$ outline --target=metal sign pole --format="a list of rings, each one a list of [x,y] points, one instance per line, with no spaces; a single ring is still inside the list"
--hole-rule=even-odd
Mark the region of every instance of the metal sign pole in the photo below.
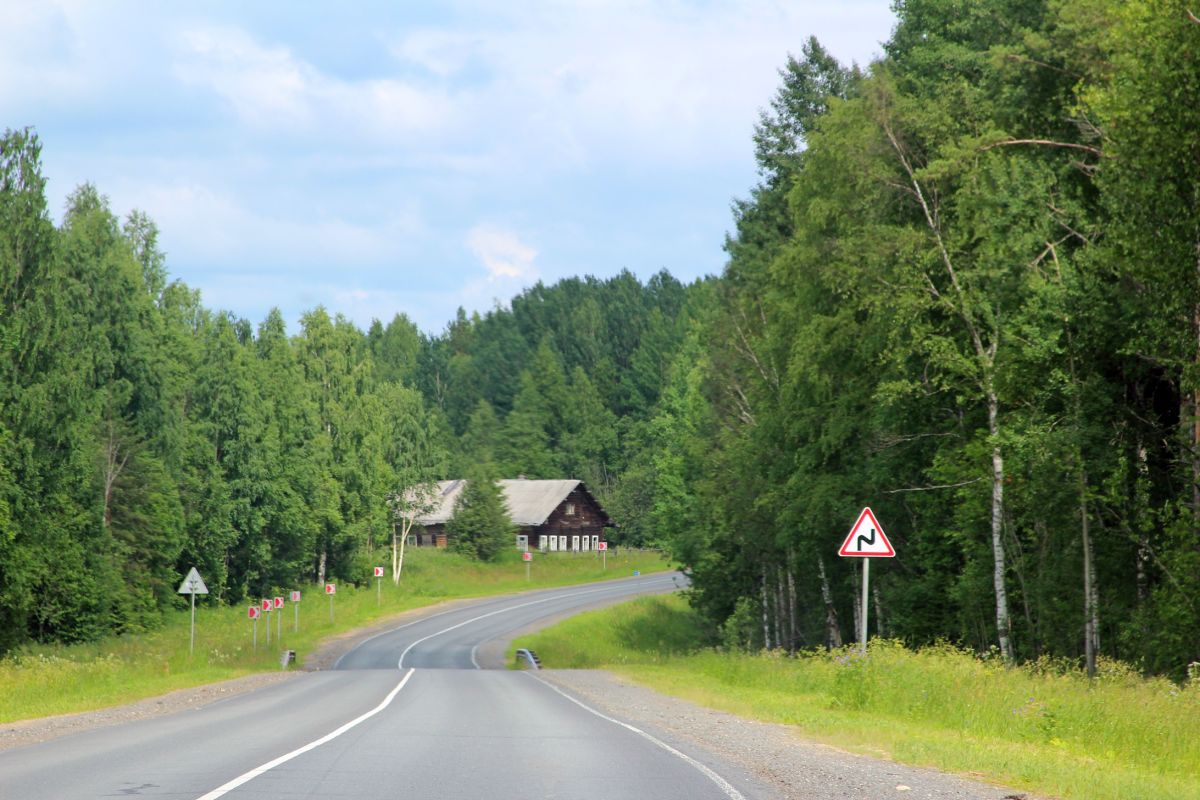
[[[867,653],[868,625],[868,610],[869,606],[868,599],[869,565],[872,558],[863,558],[863,573],[862,577],[863,591],[861,605],[861,620],[862,624],[861,639],[861,652],[864,657]]]
[[[270,646],[271,638],[270,615],[270,608],[265,609],[266,617],[266,624],[265,628],[266,632],[266,645]]]
[[[253,620],[254,621],[253,630],[253,648],[256,652],[257,646],[257,634],[258,616],[256,615]]]
[[[331,625],[334,621],[334,597],[333,593],[329,593],[329,597],[330,603],[329,607],[330,609],[330,619]]]
[[[208,594],[208,590],[203,580],[193,565],[178,588],[177,593],[190,595],[190,623],[189,656],[194,655],[195,627],[195,594]]]
[[[276,615],[277,617],[277,641],[282,644],[282,607],[281,607],[278,609],[280,613]]]
[[[298,632],[298,616],[299,604],[298,602],[294,602],[295,617],[294,622],[294,632]]]
[[[381,604],[381,577],[377,577],[377,606]]]

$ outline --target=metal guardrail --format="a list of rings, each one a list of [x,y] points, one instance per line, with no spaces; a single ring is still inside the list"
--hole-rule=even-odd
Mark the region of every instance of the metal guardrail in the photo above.
[[[518,648],[515,653],[518,665],[526,664],[527,668],[536,670],[541,669],[541,660],[534,651],[524,648]]]

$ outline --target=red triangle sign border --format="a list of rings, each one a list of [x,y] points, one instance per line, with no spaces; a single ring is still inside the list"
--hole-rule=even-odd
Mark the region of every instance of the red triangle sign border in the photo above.
[[[838,552],[839,556],[848,557],[895,557],[895,550],[869,507],[864,507],[856,522],[847,536]],[[869,544],[876,544],[875,540],[876,534],[879,539],[878,546],[884,549],[868,551],[863,551],[860,546],[861,540],[865,540]],[[860,535],[860,530],[867,525],[871,526],[872,534],[869,540],[865,533]]]

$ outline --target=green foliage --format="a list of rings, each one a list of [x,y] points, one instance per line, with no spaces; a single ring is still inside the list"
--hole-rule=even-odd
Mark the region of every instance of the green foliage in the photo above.
[[[220,602],[233,603],[299,580],[351,577],[396,541],[397,500],[407,488],[441,478],[581,478],[618,522],[612,542],[666,545],[692,577],[694,609],[734,647],[797,650],[855,639],[858,570],[832,553],[862,505],[871,504],[899,553],[873,573],[872,632],[922,645],[945,639],[982,652],[997,644],[1016,659],[1117,657],[1178,679],[1200,656],[1200,428],[1199,177],[1197,166],[1200,30],[1180,1],[914,0],[897,5],[898,24],[879,61],[865,70],[840,64],[813,38],[789,60],[752,136],[761,181],[735,204],[724,274],[685,286],[664,272],[643,283],[629,272],[536,285],[485,314],[460,312],[439,336],[420,333],[403,313],[363,331],[317,307],[290,337],[278,311],[258,325],[201,307],[197,292],[170,278],[153,221],[140,211],[120,220],[95,186],[76,189],[57,229],[47,215],[37,136],[10,130],[0,140],[0,546],[0,652],[26,641],[83,641],[114,631],[150,628],[176,604],[171,577],[197,565]],[[461,543],[479,558],[507,549],[489,509]]]
[[[515,530],[501,490],[487,464],[479,466],[467,473],[466,485],[457,499],[453,515],[446,525],[447,537],[455,551],[482,561],[492,561],[498,558],[506,549],[510,549],[514,540]]]
[[[797,649],[856,637],[857,572],[831,555],[861,506],[872,505],[900,554],[873,572],[872,630],[922,644],[945,638],[984,652],[996,644],[1019,659],[1101,652],[1180,679],[1185,665],[1200,658],[1200,581],[1196,430],[1197,233],[1195,52],[1200,30],[1181,4],[923,0],[898,5],[898,24],[881,60],[866,73],[840,65],[812,39],[781,71],[781,86],[755,128],[754,145],[762,181],[735,208],[728,263],[706,312],[696,315],[698,348],[680,347],[649,420],[631,429],[638,451],[622,475],[617,500],[640,512],[693,577],[692,604],[736,646]]]
[[[535,648],[546,667],[607,668],[636,681],[698,703],[759,720],[791,725],[804,735],[875,755],[882,752],[897,760],[961,772],[1060,798],[1200,798],[1200,694],[1194,684],[1183,688],[1163,679],[1144,679],[1126,665],[1102,658],[1093,681],[1069,659],[1040,658],[1021,668],[1005,667],[996,656],[980,656],[943,642],[913,651],[894,641],[874,640],[866,659],[855,648],[803,651],[794,657],[703,648],[705,623],[679,596],[649,598],[578,616],[514,642],[514,647]]]
[[[365,585],[339,584],[333,621],[329,620],[328,603],[318,584],[283,584],[287,587],[301,586],[303,599],[298,609],[289,603],[283,612],[282,641],[272,637],[272,648],[265,647],[264,621],[259,623],[257,650],[252,645],[254,627],[247,619],[245,606],[229,607],[204,596],[197,597],[195,653],[189,655],[190,615],[186,608],[166,613],[163,625],[154,630],[105,637],[88,644],[26,644],[0,660],[0,695],[6,699],[0,710],[0,723],[104,708],[186,687],[238,677],[250,672],[279,671],[278,649],[296,649],[299,665],[309,662],[326,639],[393,618],[402,612],[454,599],[578,584],[628,576],[635,570],[645,574],[670,568],[659,553],[626,551],[608,554],[608,570],[603,569],[597,553],[583,559],[566,553],[540,555],[529,580],[517,553],[489,564],[444,550],[422,549],[410,553],[404,579],[398,586],[385,581],[378,599],[369,569],[357,575]]]

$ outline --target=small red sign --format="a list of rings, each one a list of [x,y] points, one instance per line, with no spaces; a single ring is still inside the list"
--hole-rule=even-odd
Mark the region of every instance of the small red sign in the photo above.
[[[301,598],[301,592],[297,590],[291,591],[291,602],[300,602]]]
[[[597,549],[601,551],[607,551],[607,542],[602,541],[597,543]]]
[[[252,605],[248,607],[248,618],[252,620],[257,619],[260,613],[258,607]]]
[[[263,599],[261,602],[261,609],[265,612],[269,612],[272,607],[272,601],[269,599]]]
[[[528,552],[523,552],[522,557],[523,561],[528,562],[532,561],[532,553]]]
[[[384,567],[375,566],[374,569],[374,576],[378,578],[384,575]]]
[[[325,593],[328,595],[332,595],[336,593],[336,584],[329,583],[325,585]]]
[[[284,597],[273,597],[273,605],[275,609],[280,609],[284,607]]]

